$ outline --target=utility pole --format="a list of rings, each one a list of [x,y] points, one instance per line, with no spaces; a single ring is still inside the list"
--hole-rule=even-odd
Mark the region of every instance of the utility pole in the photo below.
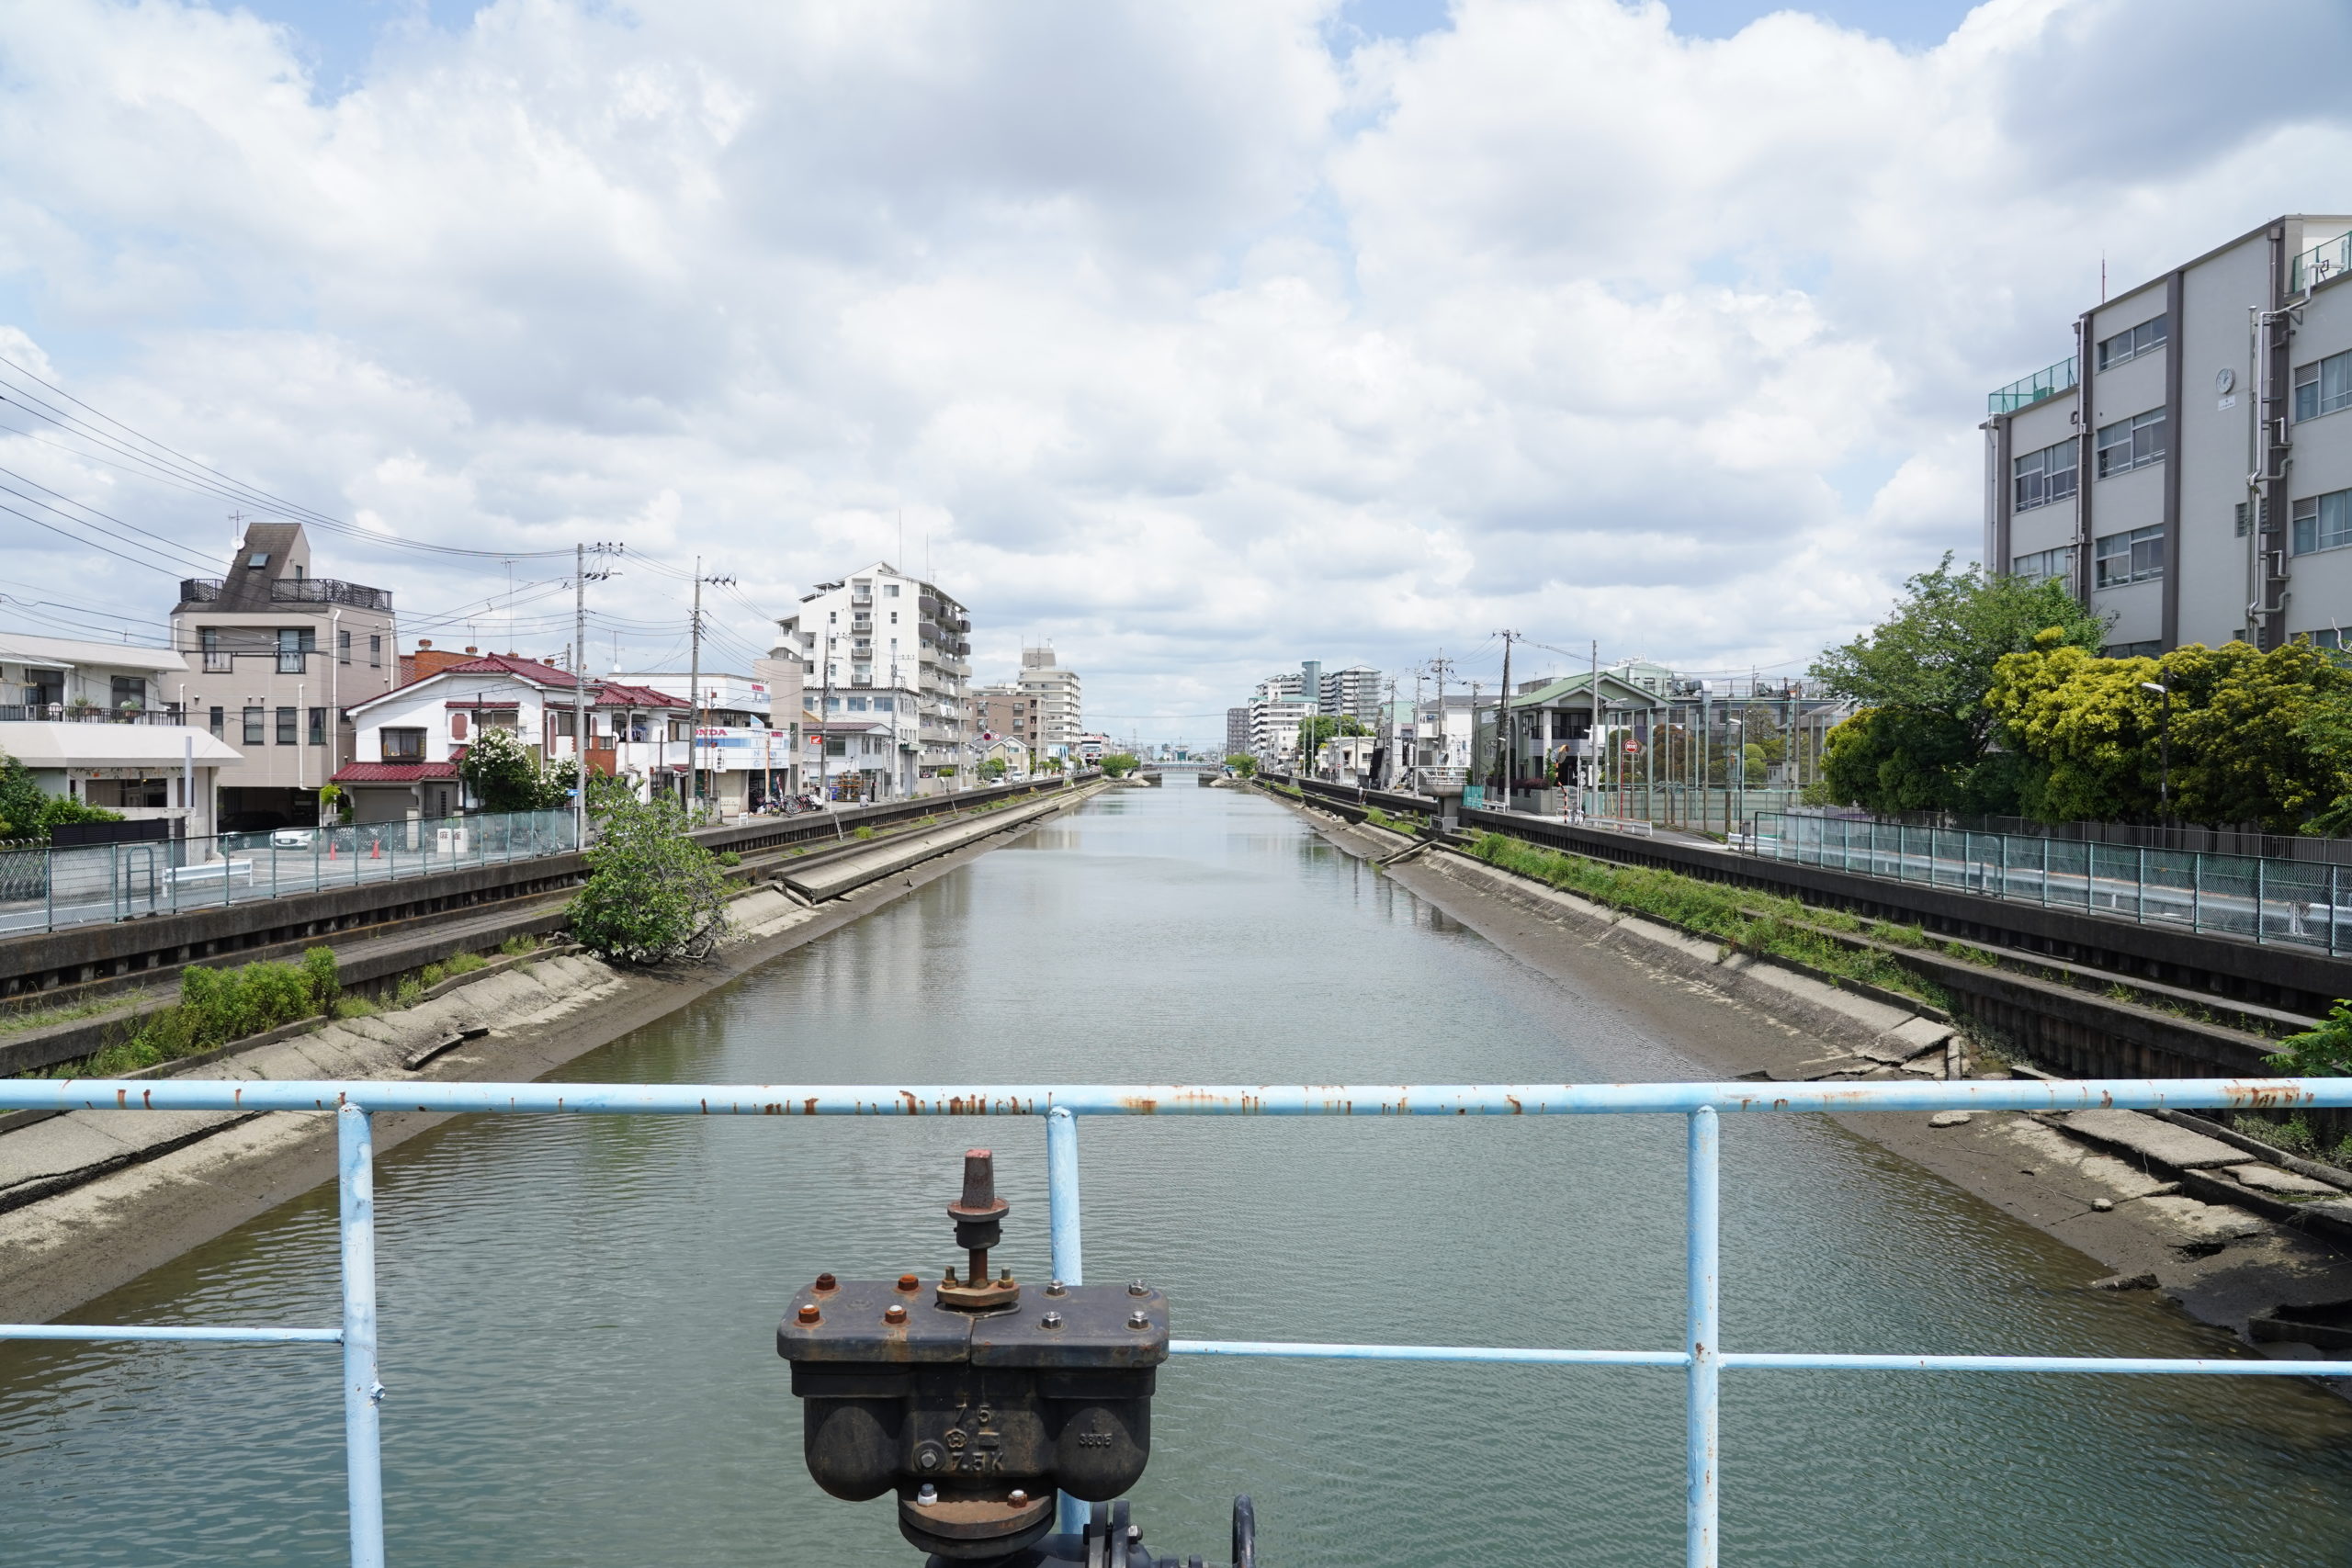
[[[575,793],[574,803],[575,850],[587,847],[585,806],[587,787],[586,671],[588,660],[584,615],[584,586],[588,577],[585,568],[585,544],[575,544],[575,634],[571,661],[575,686],[574,709]],[[607,570],[595,574],[600,581],[611,575]],[[601,542],[596,547],[601,555],[608,547]]]
[[[1430,670],[1436,687],[1436,703],[1440,752],[1439,766],[1450,766],[1450,729],[1444,706],[1445,684],[1453,667],[1452,662],[1444,657],[1441,649],[1437,657],[1430,661]]]
[[[1590,674],[1589,693],[1591,713],[1588,747],[1587,770],[1592,787],[1598,787],[1598,772],[1602,739],[1601,717],[1601,702],[1599,685],[1597,637],[1590,642]]]
[[[1500,775],[1502,809],[1509,811],[1511,807],[1511,777],[1516,756],[1516,734],[1514,727],[1507,735],[1506,728],[1511,724],[1510,705],[1511,693],[1510,664],[1512,641],[1519,634],[1510,629],[1497,633],[1504,641],[1501,693],[1497,716],[1498,747],[1501,753]]]
[[[730,576],[704,576],[700,570],[700,558],[697,554],[695,563],[691,635],[690,714],[692,733],[689,739],[689,783],[695,800],[695,813],[698,821],[702,813],[702,795],[698,764],[701,748],[700,733],[705,715],[705,702],[699,678],[699,651],[702,631],[700,604],[702,587],[707,582],[715,585],[730,585],[736,581]]]

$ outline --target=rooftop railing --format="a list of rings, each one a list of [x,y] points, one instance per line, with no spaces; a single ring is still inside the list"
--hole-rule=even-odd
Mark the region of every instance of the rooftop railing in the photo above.
[[[303,578],[276,580],[270,585],[270,599],[276,603],[309,603],[336,604],[390,613],[393,605],[390,591],[329,579]]]
[[[2075,388],[2078,379],[2077,357],[2071,355],[2065,359],[1988,394],[1988,413],[1996,415],[2012,413]]]
[[[135,1080],[0,1080],[0,1110],[322,1112],[336,1119],[341,1313],[335,1325],[0,1325],[0,1338],[338,1346],[340,1353],[350,1560],[355,1568],[382,1568],[385,1560],[378,1318],[373,1119],[378,1111],[440,1113],[789,1116],[979,1115],[1035,1117],[1044,1120],[1052,1272],[1066,1283],[1083,1284],[1077,1118],[1085,1115],[1261,1116],[1676,1115],[1685,1120],[1685,1330],[1680,1346],[1639,1349],[1255,1340],[1170,1340],[1170,1356],[1473,1362],[1607,1367],[1679,1374],[1684,1385],[1685,1531],[1687,1568],[1715,1568],[1719,1561],[1720,1382],[1725,1371],[2220,1375],[2343,1379],[2352,1365],[2324,1359],[2266,1359],[2250,1353],[2198,1358],[1736,1351],[1721,1340],[1720,1119],[1746,1113],[2204,1108],[2352,1107],[2352,1078],[1729,1084],[1249,1086],[708,1086],[213,1080],[181,1078]],[[1079,1529],[1084,1505],[1064,1495],[1059,1503],[1060,1529]]]
[[[2352,268],[2352,231],[2314,246],[2295,257],[2290,265],[2290,293],[2305,293],[2316,286]]]

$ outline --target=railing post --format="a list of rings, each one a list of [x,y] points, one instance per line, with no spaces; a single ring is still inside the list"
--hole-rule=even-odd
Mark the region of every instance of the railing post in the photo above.
[[[2267,917],[2267,858],[2256,857],[2256,862],[2255,908],[2255,941],[2258,946],[2266,942]]]
[[[1687,1568],[1715,1568],[1717,1553],[1718,1478],[1717,1474],[1720,1325],[1718,1307],[1719,1219],[1719,1126],[1715,1111],[1703,1106],[1690,1113],[1688,1145],[1688,1298],[1687,1505],[1686,1526]]]
[[[342,1291],[342,1337],[350,1561],[354,1568],[383,1568],[384,1555],[379,1405],[383,1393],[378,1375],[371,1119],[368,1111],[345,1102],[337,1109]]]
[[[2192,884],[2191,925],[2193,933],[2201,931],[2202,869],[2204,857],[2201,853],[2192,852]]]
[[[1046,1119],[1051,1264],[1053,1277],[1069,1285],[1083,1284],[1077,1134],[1075,1117],[1069,1109],[1057,1107],[1048,1111]],[[1056,1530],[1071,1535],[1082,1534],[1089,1518],[1089,1504],[1064,1492],[1058,1495]]]
[[[2338,952],[2337,920],[2339,866],[2332,863],[2329,867],[2327,939],[2329,954],[2334,957]]]

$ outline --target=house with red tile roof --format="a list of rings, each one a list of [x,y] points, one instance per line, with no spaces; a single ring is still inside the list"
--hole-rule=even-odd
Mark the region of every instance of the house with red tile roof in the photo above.
[[[358,823],[451,817],[472,807],[457,768],[468,745],[487,728],[507,729],[520,736],[535,757],[565,765],[574,758],[575,677],[554,664],[516,655],[491,653],[453,663],[349,709],[356,734],[355,759],[333,776],[349,795]],[[642,799],[657,789],[677,794],[684,785],[688,764],[691,708],[686,699],[648,686],[590,678],[586,694],[586,761],[590,772],[629,779]]]

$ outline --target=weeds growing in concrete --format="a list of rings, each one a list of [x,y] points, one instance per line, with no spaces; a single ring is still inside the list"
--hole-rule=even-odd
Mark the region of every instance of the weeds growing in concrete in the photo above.
[[[534,953],[539,948],[541,939],[528,934],[517,934],[505,940],[498,950],[503,956],[518,957]]]
[[[330,1011],[341,995],[334,951],[323,947],[306,950],[300,964],[257,962],[232,970],[194,965],[182,971],[180,1000],[149,1015],[134,1033],[80,1061],[60,1065],[35,1076],[67,1077],[112,1076],[207,1052],[243,1038]]]
[[[1942,990],[1886,955],[1846,947],[1813,926],[1827,926],[1893,942],[1907,931],[1919,946],[1916,928],[1879,928],[1834,911],[1816,910],[1801,903],[1648,868],[1621,866],[1544,849],[1497,833],[1481,833],[1470,852],[1487,863],[1629,912],[1653,915],[1718,938],[1742,951],[1787,958],[1830,976],[1853,980],[1947,1008],[1950,1001]]]

